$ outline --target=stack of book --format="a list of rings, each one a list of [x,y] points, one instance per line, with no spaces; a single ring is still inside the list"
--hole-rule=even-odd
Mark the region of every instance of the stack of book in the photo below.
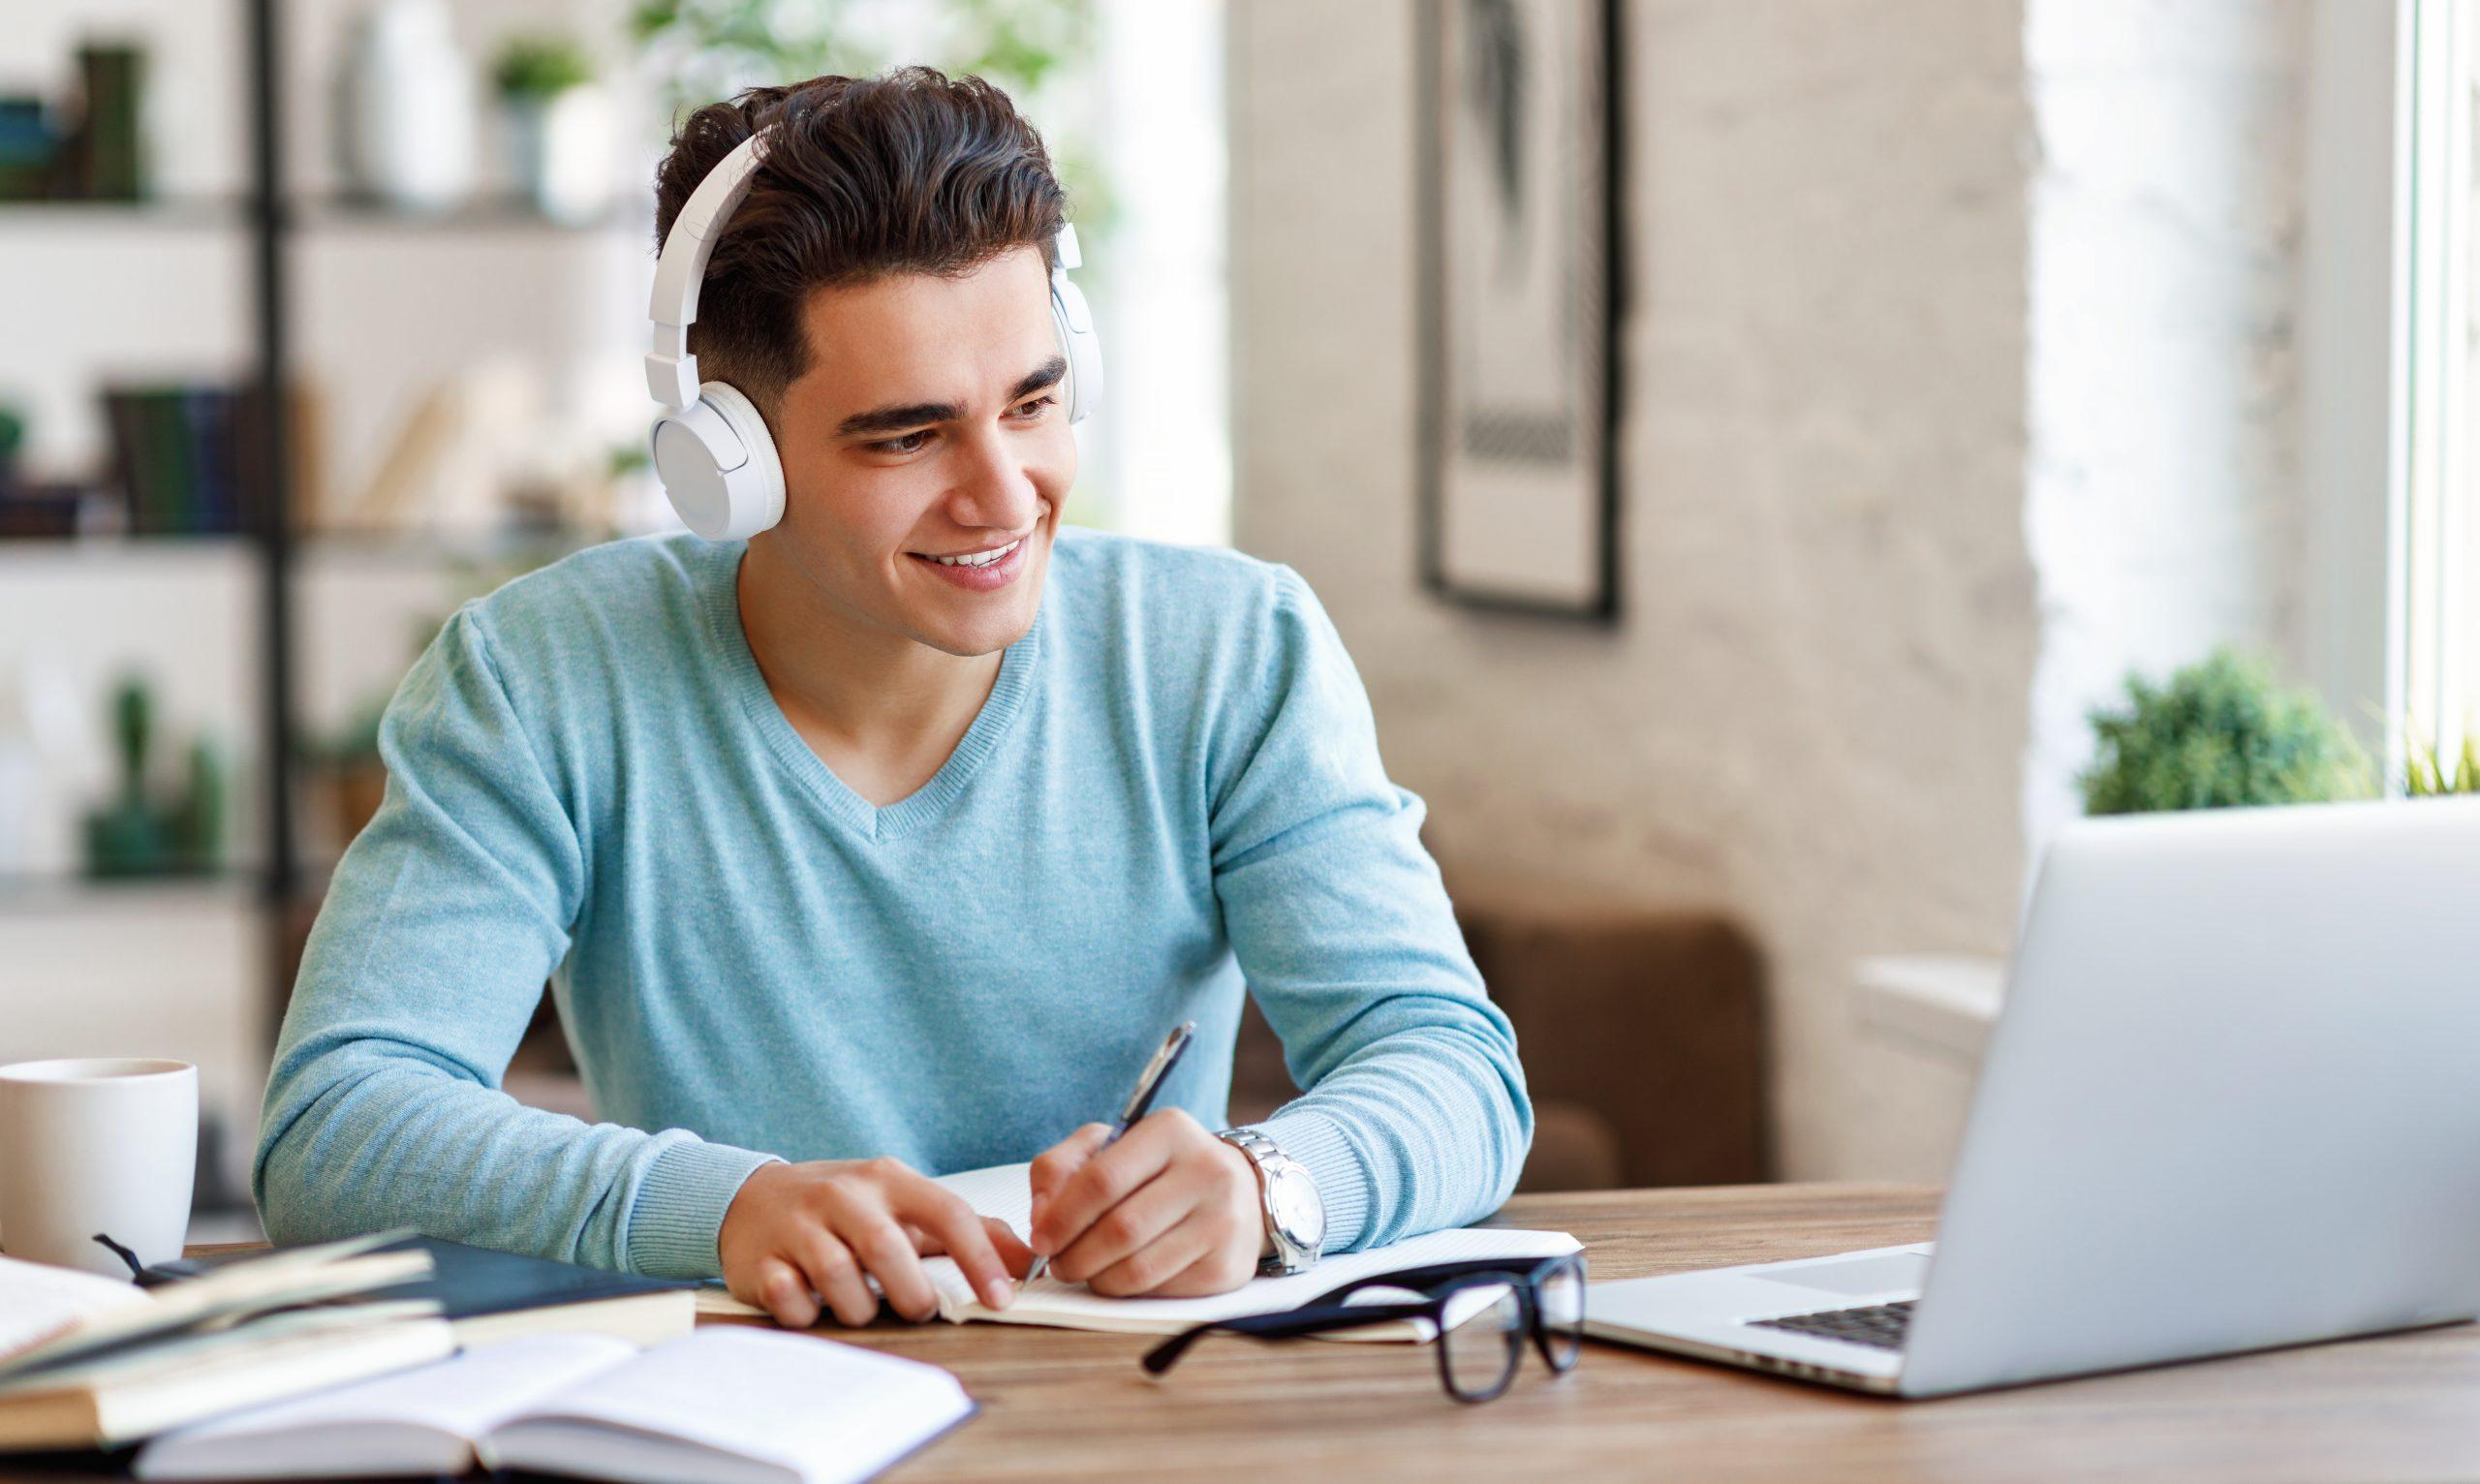
[[[0,1257],[0,1452],[110,1449],[143,1441],[127,1464],[141,1480],[184,1480],[457,1475],[480,1466],[605,1480],[696,1479],[768,1484],[842,1484],[870,1477],[975,1414],[976,1404],[944,1369],[829,1341],[726,1324],[696,1329],[695,1283],[625,1275],[395,1232],[317,1247],[171,1262],[140,1270],[138,1284]]]
[[[635,1346],[686,1335],[695,1323],[694,1284],[636,1277],[388,1231],[319,1246],[170,1263],[144,1270],[142,1285],[0,1256],[0,1450],[107,1448],[239,1409],[431,1362],[463,1348],[514,1337],[560,1333],[596,1334]]]
[[[373,1252],[390,1238],[384,1234],[287,1252],[196,1280],[151,1290],[75,1270],[0,1257],[0,1449],[72,1448],[118,1443],[240,1407],[445,1357],[455,1344],[436,1299],[362,1297],[431,1274],[426,1252]]]

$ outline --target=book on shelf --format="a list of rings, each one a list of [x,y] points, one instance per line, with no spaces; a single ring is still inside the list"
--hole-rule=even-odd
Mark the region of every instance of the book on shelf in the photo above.
[[[0,202],[38,200],[50,196],[59,168],[61,142],[50,125],[46,101],[39,95],[16,94],[0,96]]]
[[[93,512],[101,498],[97,492],[81,484],[55,482],[37,483],[0,479],[0,540],[57,539],[74,537],[95,520]]]
[[[263,435],[265,400],[255,383],[207,383],[111,386],[101,393],[110,439],[112,478],[122,494],[126,533],[145,537],[245,534],[263,530],[270,474]],[[295,384],[287,394],[288,471],[294,529],[305,529],[316,485],[317,399],[303,386]]]
[[[116,1445],[212,1415],[444,1357],[455,1345],[436,1299],[372,1299],[373,1293],[427,1275],[427,1252],[372,1251],[401,1234],[385,1233],[291,1251],[187,1282],[151,1288],[74,1270],[0,1256],[0,1450],[63,1449]]]
[[[135,1464],[138,1478],[167,1480],[460,1474],[477,1466],[609,1480],[695,1479],[754,1484],[818,1484],[869,1478],[970,1418],[976,1407],[953,1376],[941,1368],[823,1338],[725,1324],[639,1351],[607,1336],[544,1334],[476,1347],[450,1360],[170,1432],[144,1446]]]
[[[258,397],[249,389],[232,386],[195,385],[114,388],[104,393],[117,478],[126,497],[129,533],[140,536],[238,534],[255,528],[256,504],[242,493],[256,484]]]
[[[64,182],[66,195],[89,200],[139,201],[148,193],[142,124],[145,54],[134,45],[98,43],[79,47],[78,57],[82,92],[79,121],[69,151],[70,177]]]

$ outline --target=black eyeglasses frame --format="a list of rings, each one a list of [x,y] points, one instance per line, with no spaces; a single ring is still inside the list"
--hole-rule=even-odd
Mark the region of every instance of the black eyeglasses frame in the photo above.
[[[1218,1331],[1262,1340],[1276,1340],[1409,1319],[1426,1319],[1438,1332],[1437,1352],[1442,1387],[1458,1402],[1475,1406],[1505,1394],[1519,1369],[1523,1339],[1528,1332],[1546,1367],[1556,1376],[1571,1371],[1580,1360],[1582,1313],[1573,1332],[1563,1331],[1564,1350],[1553,1343],[1540,1300],[1543,1286],[1570,1268],[1581,1296],[1587,1271],[1582,1252],[1536,1259],[1473,1259],[1370,1275],[1333,1288],[1294,1310],[1200,1324],[1169,1337],[1143,1356],[1143,1368],[1152,1376],[1163,1376],[1197,1339]],[[1448,1360],[1444,1313],[1454,1295],[1468,1288],[1508,1284],[1521,1307],[1520,1328],[1507,1330],[1509,1357],[1495,1383],[1484,1391],[1460,1388]],[[1426,1294],[1422,1301],[1383,1304],[1348,1304],[1350,1294],[1374,1287],[1403,1287]]]

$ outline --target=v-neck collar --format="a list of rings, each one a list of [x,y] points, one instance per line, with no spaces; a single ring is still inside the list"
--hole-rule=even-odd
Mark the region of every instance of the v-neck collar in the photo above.
[[[1004,651],[999,675],[968,730],[934,776],[917,790],[881,809],[840,780],[800,735],[777,702],[749,645],[738,603],[737,578],[746,541],[716,544],[706,571],[705,611],[712,642],[723,660],[724,676],[755,728],[781,762],[834,818],[869,839],[890,840],[938,818],[963,791],[981,765],[996,749],[1025,701],[1041,646],[1045,603],[1038,604],[1030,630]]]

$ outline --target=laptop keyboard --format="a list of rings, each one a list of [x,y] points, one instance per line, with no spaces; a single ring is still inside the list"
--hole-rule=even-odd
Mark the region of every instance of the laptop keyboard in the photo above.
[[[1826,1338],[1886,1349],[1900,1349],[1913,1307],[1913,1299],[1889,1303],[1750,1321],[1755,1325]]]

